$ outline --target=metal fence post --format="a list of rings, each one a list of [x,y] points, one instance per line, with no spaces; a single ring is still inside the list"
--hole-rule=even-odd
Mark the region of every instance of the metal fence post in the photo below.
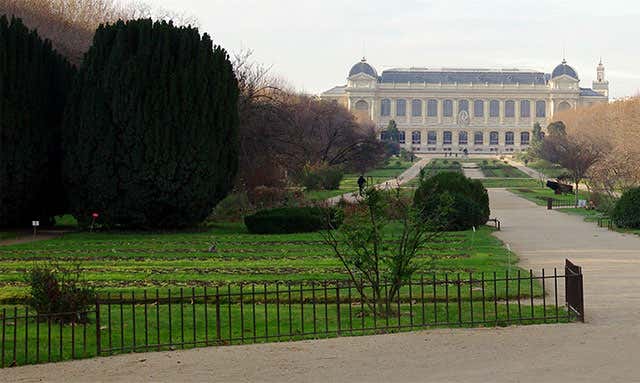
[[[96,300],[96,305],[95,303],[96,309],[95,308],[96,318],[96,352],[97,352],[96,356],[100,356],[101,354],[101,335],[100,314],[100,304],[99,300]]]

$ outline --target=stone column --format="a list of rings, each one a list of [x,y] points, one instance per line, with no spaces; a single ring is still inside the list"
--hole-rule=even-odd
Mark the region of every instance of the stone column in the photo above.
[[[489,120],[489,112],[490,112],[489,108],[490,104],[490,100],[485,100],[484,103],[484,124],[487,125]]]
[[[499,100],[499,123],[500,125],[504,124],[505,114],[505,100]]]
[[[518,126],[520,121],[520,116],[521,110],[520,112],[521,106],[521,100],[515,100],[514,105],[515,103],[515,125]]]
[[[443,100],[441,99],[437,99],[437,116],[438,124],[442,124],[443,120]]]

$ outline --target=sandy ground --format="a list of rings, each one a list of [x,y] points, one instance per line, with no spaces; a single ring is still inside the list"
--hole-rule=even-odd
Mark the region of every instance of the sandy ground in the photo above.
[[[491,190],[492,214],[502,220],[504,230],[497,235],[520,255],[523,267],[561,267],[566,256],[584,267],[587,324],[577,324],[510,327],[506,328],[438,330],[387,335],[286,343],[197,349],[185,351],[128,355],[47,365],[29,366],[0,371],[0,382],[136,382],[140,381],[217,382],[515,382],[640,382],[640,269],[640,238],[608,231],[577,217],[545,209],[503,190]]]

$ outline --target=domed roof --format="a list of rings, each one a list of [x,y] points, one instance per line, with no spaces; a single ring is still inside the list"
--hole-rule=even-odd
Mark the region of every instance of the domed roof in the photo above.
[[[363,59],[352,67],[349,73],[349,77],[356,75],[360,73],[364,73],[375,78],[377,78],[377,72],[372,66],[367,63],[365,58],[363,58]]]
[[[552,78],[556,78],[565,75],[569,76],[577,80],[579,79],[577,73],[572,67],[567,64],[566,60],[563,60],[561,64],[556,67],[553,71],[552,76]]]

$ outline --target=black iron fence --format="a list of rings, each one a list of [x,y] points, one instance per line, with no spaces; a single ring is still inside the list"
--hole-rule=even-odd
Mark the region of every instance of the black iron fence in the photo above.
[[[382,293],[373,305],[367,297],[374,296],[372,283],[356,284],[346,281],[338,281],[294,284],[286,283],[228,285],[198,289],[173,289],[104,296],[87,312],[41,315],[19,307],[2,310],[0,363],[2,367],[132,352],[171,350],[183,348],[322,338],[338,336],[385,333],[406,330],[445,327],[502,326],[513,324],[553,323],[583,320],[582,287],[582,270],[568,261],[564,272],[516,272],[453,274],[439,274],[420,277],[403,285],[396,295],[391,283],[380,283],[378,291]]]
[[[599,227],[603,228],[607,228],[610,230],[615,230],[616,226],[612,218],[611,218],[607,216],[600,216],[602,217],[598,217],[597,223]]]
[[[547,203],[547,209],[549,210],[561,208],[573,208],[577,207],[577,203],[574,195],[569,197],[560,197],[548,198],[546,199]]]

